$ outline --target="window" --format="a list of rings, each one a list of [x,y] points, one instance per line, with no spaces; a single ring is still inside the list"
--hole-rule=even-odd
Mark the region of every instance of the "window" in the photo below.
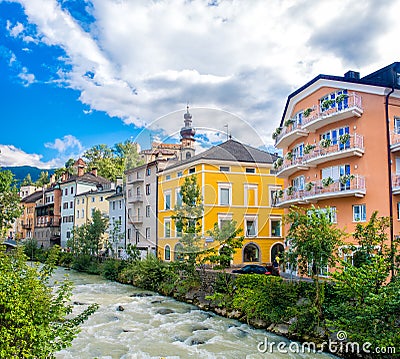
[[[171,193],[165,193],[164,202],[164,209],[169,210],[167,209],[171,209]]]
[[[305,178],[304,176],[300,176],[295,178],[292,180],[292,185],[295,191],[304,190],[305,186]]]
[[[229,184],[219,184],[219,205],[230,205],[231,203],[231,185]]]
[[[171,236],[171,221],[169,220],[165,220],[164,227],[164,237],[166,238],[170,238]]]
[[[151,208],[150,205],[146,205],[146,217],[150,217],[150,212]]]
[[[119,209],[122,209],[122,200],[119,200]]]
[[[136,188],[136,195],[139,196],[140,196],[141,192],[140,186],[139,186],[137,187]]]
[[[78,219],[80,215],[80,211],[78,210],[77,210],[77,217]]]
[[[180,237],[178,238],[182,237],[182,226],[178,224],[175,222],[176,233],[176,237]]]
[[[271,230],[271,236],[274,237],[281,237],[281,220],[279,219],[271,219],[271,226],[270,224]]]
[[[178,188],[177,190],[176,188],[175,195],[176,193],[175,200],[176,206],[181,206],[182,204],[182,196],[180,190],[180,188]]]
[[[336,207],[328,207],[324,208],[321,208],[317,210],[317,212],[322,213],[326,215],[328,215],[329,219],[331,223],[337,223],[337,216]]]
[[[182,171],[178,171],[180,172],[177,172],[177,177],[182,177],[183,173],[182,175]]]
[[[151,168],[147,168],[146,171],[146,176],[150,176],[151,174]]]
[[[164,179],[169,180],[171,179],[171,175],[166,175],[166,178]]]
[[[394,120],[394,130],[395,134],[400,134],[400,117],[395,117]]]
[[[343,89],[345,90],[340,90],[329,94],[320,99],[320,106],[321,112],[330,110],[331,109],[337,108],[338,112],[346,108],[348,108],[348,103],[347,90]],[[336,98],[340,95],[346,95],[346,96],[342,101],[338,102],[336,102]]]
[[[168,246],[167,244],[164,250],[164,259],[168,261],[171,259],[170,254],[171,256],[171,252],[169,244]]]
[[[83,219],[85,215],[84,214],[85,212],[83,208],[82,211],[82,217]]]
[[[150,184],[146,184],[146,195],[150,195]]]
[[[100,198],[100,202],[103,202],[104,201],[104,197],[102,195]]]
[[[400,220],[400,202],[397,202],[397,219]]]
[[[281,189],[281,187],[270,187],[269,190],[269,204],[272,208],[273,207],[276,205],[278,193]]]
[[[63,203],[63,209],[68,209],[68,203]]]
[[[229,172],[230,171],[230,167],[228,166],[220,166],[220,171],[223,172]]]
[[[95,197],[91,197],[92,203],[96,202],[95,201]]]
[[[291,152],[292,154],[292,164],[298,158],[302,158],[304,155],[304,144],[302,143],[293,148]]]
[[[360,204],[362,205],[353,205],[353,221],[356,222],[365,222],[366,220],[366,205],[364,204]]]
[[[94,213],[96,210],[96,208],[94,207],[92,208],[91,209],[91,215],[93,218]]]
[[[146,227],[146,233],[145,231],[146,235],[146,239],[150,239],[150,227]]]
[[[350,139],[345,143],[341,143],[340,139],[342,135],[349,134],[349,128],[347,125],[346,127],[342,127],[337,129],[333,129],[329,131],[328,131],[321,135],[321,140],[323,139],[327,139],[331,140],[331,145],[338,145],[339,143],[339,149],[341,150],[346,149],[350,147]]]
[[[139,230],[136,230],[135,233],[135,242],[136,244],[140,242],[140,234]]]
[[[71,236],[71,232],[69,231],[67,231],[66,234],[67,239],[69,239]]]
[[[258,187],[257,185],[253,185],[245,184],[244,187],[244,204],[248,206],[254,206],[258,205]]]
[[[127,236],[128,242],[131,238],[131,228],[128,228]]]
[[[83,197],[82,199],[82,204],[86,203],[85,202],[85,199]]]
[[[69,189],[65,188],[65,196],[69,195],[68,194],[68,190]]]
[[[195,173],[196,169],[197,168],[193,167],[189,169],[189,174],[191,174]]]
[[[257,222],[256,218],[247,218],[245,222],[245,233],[246,237],[255,237],[257,234]]]
[[[115,210],[115,201],[113,201],[112,204],[112,210]]]
[[[80,199],[78,197],[77,201],[77,205],[81,204],[80,203]]]
[[[255,168],[246,168],[245,172],[248,173],[255,173]]]
[[[74,188],[72,186],[70,191],[71,195],[74,193]]]
[[[70,207],[72,210],[73,206],[73,201],[71,201],[70,203]]]
[[[249,243],[244,247],[243,254],[243,262],[259,262],[260,260],[259,252],[259,248],[254,244],[253,243]]]

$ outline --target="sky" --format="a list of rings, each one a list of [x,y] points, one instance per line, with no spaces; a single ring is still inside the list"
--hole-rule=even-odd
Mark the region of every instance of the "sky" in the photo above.
[[[188,104],[197,133],[197,150],[201,151],[226,139],[229,132],[236,140],[274,152],[271,134],[279,124],[288,95],[319,74],[342,75],[349,70],[359,71],[363,76],[400,59],[399,32],[400,1],[365,0],[361,1],[347,0],[185,0],[0,0],[0,166],[32,165],[41,168],[59,168],[70,158],[77,158],[94,145],[105,144],[111,147],[116,143],[131,140],[138,142],[142,148],[148,148],[151,140],[172,142],[179,141],[179,131],[183,124],[183,115]]]

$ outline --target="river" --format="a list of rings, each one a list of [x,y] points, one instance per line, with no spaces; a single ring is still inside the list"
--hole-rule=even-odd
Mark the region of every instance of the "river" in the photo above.
[[[154,359],[166,358],[171,359],[201,358],[208,359],[305,358],[337,358],[324,353],[293,354],[291,348],[296,348],[296,343],[262,330],[252,328],[248,325],[201,310],[194,306],[166,297],[130,286],[105,280],[100,277],[66,270],[60,267],[56,272],[54,278],[60,281],[66,273],[75,286],[72,300],[77,303],[74,310],[79,310],[89,303],[99,303],[99,309],[81,327],[81,332],[74,340],[71,347],[56,353],[56,359],[87,359]],[[261,353],[258,349],[265,351],[265,341],[270,342],[281,342],[290,353],[281,353],[276,349],[272,352]],[[122,306],[123,311],[118,311],[118,306]]]

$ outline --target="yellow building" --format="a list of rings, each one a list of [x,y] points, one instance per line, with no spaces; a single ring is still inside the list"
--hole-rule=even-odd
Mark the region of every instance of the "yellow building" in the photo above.
[[[105,190],[101,188],[96,189],[98,190],[92,190],[79,194],[75,196],[75,204],[74,208],[75,210],[74,219],[75,217],[74,225],[75,227],[80,226],[84,224],[90,223],[93,214],[95,210],[99,210],[103,215],[108,217],[109,213],[109,202],[105,199],[116,192],[114,188],[108,188]],[[108,239],[108,235],[107,231],[104,235],[103,240],[105,243]]]
[[[158,184],[158,254],[160,258],[167,261],[176,259],[177,250],[180,245],[179,238],[172,216],[175,205],[181,201],[180,194],[180,187],[183,183],[185,177],[195,175],[201,190],[203,200],[204,212],[202,223],[202,236],[207,247],[220,245],[209,236],[208,232],[217,222],[220,226],[225,221],[236,221],[238,227],[242,228],[245,239],[243,246],[234,256],[232,265],[240,265],[250,263],[267,263],[272,262],[276,255],[283,250],[282,225],[282,218],[283,210],[273,206],[274,193],[283,187],[283,181],[275,176],[273,169],[273,163],[277,158],[276,156],[231,139],[200,154],[183,161],[175,161],[159,173]]]

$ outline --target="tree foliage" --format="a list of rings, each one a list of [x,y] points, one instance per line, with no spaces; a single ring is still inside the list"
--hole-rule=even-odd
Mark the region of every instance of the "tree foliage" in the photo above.
[[[334,225],[331,220],[331,214],[329,210],[322,210],[313,206],[310,208],[304,209],[292,207],[284,219],[290,226],[287,237],[290,241],[290,248],[286,255],[286,259],[291,265],[296,266],[301,275],[309,275],[314,280],[316,287],[315,306],[317,309],[320,316],[323,299],[323,286],[320,286],[319,276],[322,270],[328,265],[332,267],[335,265],[337,249],[342,243],[342,239],[345,233]]]
[[[41,171],[41,172],[38,179],[35,183],[35,186],[38,187],[42,187],[49,183],[50,182],[49,175],[48,171]]]
[[[183,247],[182,250],[182,254],[186,260],[187,263],[194,268],[196,260],[200,253],[204,251],[204,246],[202,245],[201,230],[202,230],[201,223],[203,215],[203,209],[201,191],[197,181],[197,177],[193,175],[185,178],[184,182],[181,187],[180,191],[182,198],[182,204],[175,207],[172,218],[175,222],[176,228],[180,229],[182,233],[180,241]]]
[[[208,231],[208,235],[212,237],[218,244],[218,248],[214,247],[208,251],[204,259],[209,261],[212,263],[219,263],[219,266],[223,268],[229,268],[236,250],[242,248],[244,236],[239,236],[243,229],[235,227],[237,225],[236,221],[224,221],[221,228],[219,227],[218,223],[215,223],[213,229]]]
[[[26,186],[33,185],[33,181],[32,180],[31,175],[29,172],[23,180],[22,179],[21,186]]]
[[[15,219],[19,217],[22,213],[22,208],[20,204],[20,199],[13,175],[11,171],[7,170],[0,170],[0,238],[5,236],[6,232],[10,227]]]
[[[70,281],[65,280],[52,289],[49,285],[49,281],[54,270],[58,248],[54,248],[50,253],[46,264],[40,269],[36,266],[31,267],[27,263],[27,259],[23,252],[21,247],[11,254],[5,253],[3,248],[0,252],[0,358],[55,358],[54,353],[69,346],[79,331],[79,325],[87,319],[97,308],[96,304],[91,305],[79,315],[72,315],[72,305],[68,304],[72,294],[72,285]]]

